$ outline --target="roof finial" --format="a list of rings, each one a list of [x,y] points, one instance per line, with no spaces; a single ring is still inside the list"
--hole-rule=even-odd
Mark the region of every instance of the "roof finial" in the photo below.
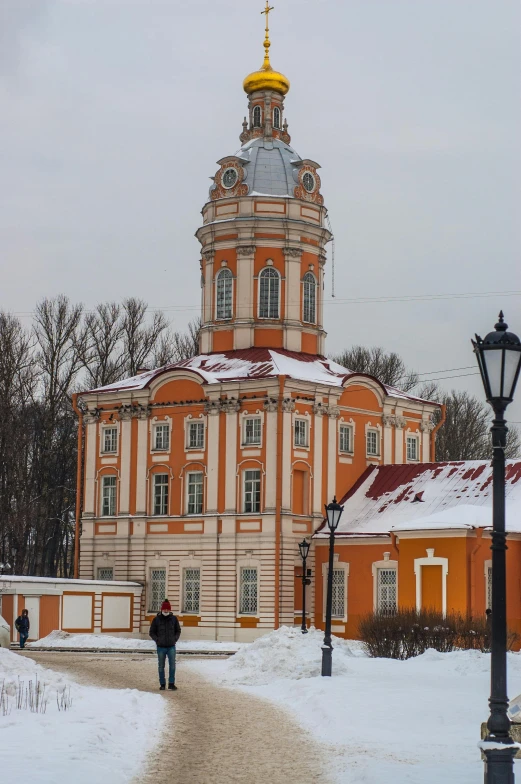
[[[265,35],[264,43],[265,53],[262,69],[270,69],[269,50],[270,46],[269,31],[269,12],[275,9],[274,7],[270,7],[268,0],[266,0],[266,8],[260,13],[265,15],[266,20]]]

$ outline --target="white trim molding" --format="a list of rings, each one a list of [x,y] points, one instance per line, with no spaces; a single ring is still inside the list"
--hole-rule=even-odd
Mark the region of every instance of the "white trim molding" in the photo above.
[[[372,563],[373,593],[373,612],[378,612],[378,569],[394,569],[396,572],[396,602],[398,607],[398,560],[390,560],[390,553],[385,551],[383,560],[376,561]]]
[[[448,564],[448,558],[434,556],[434,548],[426,548],[427,557],[414,559],[414,572],[416,579],[416,609],[420,613],[422,605],[422,566],[442,566],[442,614],[446,617],[447,609],[447,586]]]

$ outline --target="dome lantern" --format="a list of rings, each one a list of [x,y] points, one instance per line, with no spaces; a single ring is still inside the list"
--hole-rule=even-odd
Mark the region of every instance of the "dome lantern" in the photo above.
[[[245,92],[249,95],[260,90],[272,90],[284,95],[289,91],[290,83],[288,79],[281,73],[274,70],[271,66],[269,56],[269,49],[271,45],[269,34],[269,12],[275,8],[269,6],[268,0],[266,0],[266,7],[261,13],[266,16],[266,21],[264,45],[265,53],[262,67],[258,70],[249,74],[244,80],[243,85]]]

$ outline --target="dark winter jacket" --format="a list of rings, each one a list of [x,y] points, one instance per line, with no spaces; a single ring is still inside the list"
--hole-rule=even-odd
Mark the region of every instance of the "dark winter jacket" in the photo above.
[[[18,632],[25,635],[28,635],[30,627],[30,624],[28,616],[22,615],[17,618],[15,622],[15,626]]]
[[[158,647],[171,647],[176,645],[181,633],[181,628],[177,617],[170,613],[165,617],[160,611],[153,620],[151,624],[149,635]]]

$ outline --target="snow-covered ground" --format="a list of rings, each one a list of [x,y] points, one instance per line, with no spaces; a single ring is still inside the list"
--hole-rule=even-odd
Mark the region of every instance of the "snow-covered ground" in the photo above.
[[[0,652],[0,691],[3,683],[8,696],[10,711],[6,716],[0,709],[0,765],[2,780],[14,782],[24,779],[34,784],[52,784],[73,779],[75,784],[90,784],[108,780],[112,784],[127,784],[138,774],[147,753],[158,737],[165,714],[165,704],[160,696],[129,689],[121,690],[81,686],[69,680],[61,674],[42,667],[29,658],[2,648]],[[27,688],[30,680],[35,686],[36,678],[45,686],[45,694],[49,699],[45,714],[16,708],[16,692],[20,682]],[[56,695],[61,693],[65,686],[69,690],[73,705],[66,712],[58,710]]]
[[[74,634],[56,630],[37,641],[27,644],[28,647],[92,649],[91,648],[108,650],[112,649],[155,650],[156,644],[150,639],[139,639],[127,637],[117,637],[104,634]],[[224,642],[197,640],[191,641],[180,639],[176,647],[178,651],[188,650],[192,651],[211,652],[237,651],[248,643]]]
[[[333,638],[333,678],[321,678],[320,672],[322,632],[312,630],[305,636],[297,629],[284,627],[259,639],[226,661],[188,661],[187,665],[209,678],[216,684],[239,689],[270,700],[286,709],[321,742],[330,746],[332,776],[337,784],[436,784],[442,781],[472,784],[483,779],[483,765],[478,747],[481,722],[487,719],[491,656],[475,651],[462,651],[444,654],[431,650],[421,656],[403,662],[385,659],[371,659],[366,656],[360,643]],[[512,698],[521,692],[521,654],[508,654],[509,693]]]

